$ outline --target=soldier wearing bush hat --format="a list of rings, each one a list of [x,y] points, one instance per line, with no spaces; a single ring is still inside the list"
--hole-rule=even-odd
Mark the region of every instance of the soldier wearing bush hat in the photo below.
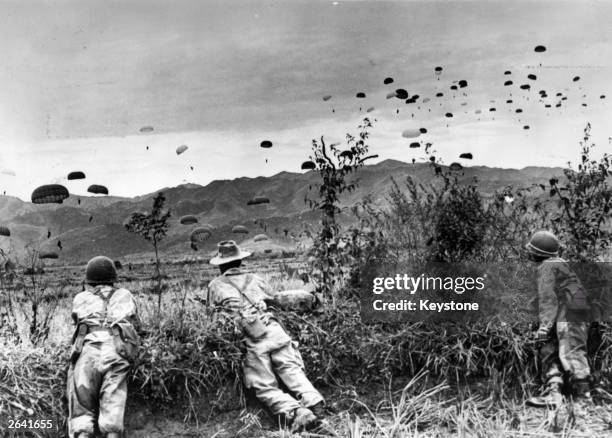
[[[324,412],[324,398],[314,387],[305,374],[303,361],[297,347],[283,328],[267,310],[266,301],[273,301],[274,295],[271,285],[259,275],[241,269],[242,260],[252,254],[240,249],[234,241],[229,240],[218,243],[218,254],[209,261],[220,268],[221,275],[211,281],[208,288],[208,305],[218,311],[230,314],[246,341],[247,351],[243,364],[244,380],[246,387],[254,390],[255,394],[284,424],[291,425],[293,430],[307,429],[317,427]],[[292,394],[281,390],[279,386],[279,379]]]
[[[590,370],[587,358],[587,341],[589,325],[590,307],[587,293],[577,276],[566,261],[559,257],[560,244],[555,235],[547,231],[537,231],[526,245],[529,259],[537,264],[539,326],[536,336],[539,346],[540,369],[545,386],[542,396],[529,399],[528,404],[539,407],[560,405],[563,400],[562,389],[564,381],[564,374],[568,376],[572,395],[579,398],[590,399],[589,383],[590,379]]]
[[[131,293],[127,289],[113,287],[118,275],[113,260],[103,256],[96,256],[89,261],[86,268],[86,289],[74,297],[72,315],[76,328],[72,341],[71,360],[67,380],[67,393],[69,405],[69,438],[86,438],[93,437],[96,423],[99,430],[106,438],[121,438],[124,429],[123,421],[127,391],[127,375],[136,356],[139,339],[136,331],[139,325],[135,302]]]

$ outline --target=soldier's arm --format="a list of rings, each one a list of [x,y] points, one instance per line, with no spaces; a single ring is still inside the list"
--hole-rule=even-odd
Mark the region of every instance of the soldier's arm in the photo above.
[[[540,327],[538,331],[542,336],[544,333],[549,334],[557,318],[559,304],[555,289],[555,268],[550,264],[544,263],[541,268],[538,279],[538,293],[539,315],[539,321]]]

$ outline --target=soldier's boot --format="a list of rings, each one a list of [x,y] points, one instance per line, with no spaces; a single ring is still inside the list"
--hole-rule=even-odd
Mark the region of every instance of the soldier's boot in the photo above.
[[[556,382],[552,382],[547,384],[540,396],[535,396],[528,399],[526,403],[531,406],[535,407],[544,408],[553,408],[559,406],[563,403],[563,396],[561,392],[561,384]]]
[[[320,422],[317,417],[310,409],[304,408],[298,408],[293,411],[293,417],[291,421],[291,432],[299,432],[305,430],[309,430],[313,428],[318,426]]]
[[[588,379],[576,379],[571,382],[572,395],[573,395],[575,399],[583,401],[587,401],[587,402],[592,400],[590,389],[590,383]]]

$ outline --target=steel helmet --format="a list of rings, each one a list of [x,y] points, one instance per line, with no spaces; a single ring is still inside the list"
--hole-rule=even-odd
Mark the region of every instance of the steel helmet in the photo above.
[[[554,234],[548,231],[536,231],[526,245],[526,249],[533,255],[541,257],[553,257],[558,256],[560,245],[558,240]]]
[[[86,282],[89,284],[111,284],[115,282],[117,278],[117,273],[114,262],[110,258],[103,256],[96,256],[87,263],[86,272]]]

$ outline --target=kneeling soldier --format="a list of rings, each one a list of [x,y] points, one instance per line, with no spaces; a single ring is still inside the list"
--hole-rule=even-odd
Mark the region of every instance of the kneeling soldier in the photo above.
[[[281,325],[266,311],[267,307],[265,301],[272,301],[274,297],[271,285],[258,275],[240,269],[242,259],[249,256],[249,252],[240,250],[234,241],[219,242],[218,255],[209,262],[220,267],[221,275],[211,281],[209,285],[207,304],[215,309],[229,313],[246,339],[247,350],[243,365],[244,381],[247,388],[252,388],[258,399],[286,424],[291,425],[293,430],[315,427],[320,424],[320,418],[324,412],[324,398],[314,387],[305,374],[304,365],[296,343],[292,341]],[[292,393],[295,397],[280,389],[277,376]]]
[[[134,297],[127,289],[113,287],[117,274],[113,261],[107,257],[99,256],[88,261],[86,272],[86,282],[89,286],[75,297],[73,302],[72,317],[76,325],[72,348],[71,363],[68,374],[67,385],[69,408],[69,438],[88,438],[93,436],[96,412],[99,414],[97,420],[99,430],[107,438],[118,438],[122,436],[124,412],[127,395],[127,376],[133,362],[137,355],[139,338],[137,332],[139,324]]]

